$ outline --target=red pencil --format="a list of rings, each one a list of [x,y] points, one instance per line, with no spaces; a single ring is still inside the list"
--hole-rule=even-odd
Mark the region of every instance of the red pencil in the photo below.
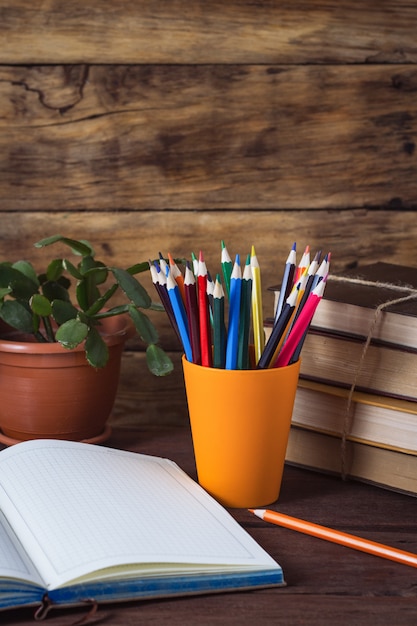
[[[187,316],[189,327],[191,346],[192,347],[193,363],[201,365],[200,331],[199,330],[199,313],[195,277],[187,261],[184,280],[185,301]]]
[[[211,335],[211,330],[209,308],[209,302],[207,292],[207,268],[201,250],[199,254],[198,274],[197,278],[198,288],[198,302],[200,325],[201,366],[212,367],[212,362]]]
[[[290,332],[288,337],[282,347],[274,364],[275,367],[282,367],[288,365],[292,356],[296,349],[299,342],[308,328],[317,307],[323,295],[326,283],[323,279],[313,290],[310,294],[307,300],[295,322]]]

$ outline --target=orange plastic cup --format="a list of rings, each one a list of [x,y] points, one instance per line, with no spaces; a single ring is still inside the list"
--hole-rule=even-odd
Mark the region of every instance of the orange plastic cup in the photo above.
[[[286,367],[257,370],[228,370],[200,366],[189,362],[183,356],[183,369],[197,472],[199,484],[225,506],[230,507],[255,508],[275,502],[279,497],[294,401],[299,375],[300,361]]]

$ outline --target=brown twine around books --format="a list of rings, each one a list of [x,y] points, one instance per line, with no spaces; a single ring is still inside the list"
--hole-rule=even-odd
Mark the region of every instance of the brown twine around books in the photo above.
[[[406,296],[388,300],[380,304],[375,310],[373,318],[356,368],[352,384],[351,384],[347,400],[345,416],[342,433],[341,448],[341,474],[343,481],[348,477],[347,450],[348,437],[351,431],[354,419],[353,402],[353,397],[361,370],[364,363],[367,351],[372,339],[377,321],[381,312],[389,306],[405,302],[410,300],[417,299],[417,290],[411,286],[403,285],[399,286],[394,284],[377,281],[371,281],[354,278],[329,275],[328,279],[342,282],[346,282],[368,286],[390,289],[394,291],[409,292]]]

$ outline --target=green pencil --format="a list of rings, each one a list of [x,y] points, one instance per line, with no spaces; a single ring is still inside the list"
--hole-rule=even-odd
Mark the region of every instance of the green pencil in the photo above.
[[[223,276],[226,290],[228,297],[230,296],[230,284],[231,276],[233,268],[233,263],[228,252],[224,242],[222,239],[221,244],[222,251],[221,252],[221,263]]]
[[[220,277],[217,273],[213,293],[213,367],[224,369],[225,365],[226,345],[226,332],[224,314],[224,291],[220,281]]]

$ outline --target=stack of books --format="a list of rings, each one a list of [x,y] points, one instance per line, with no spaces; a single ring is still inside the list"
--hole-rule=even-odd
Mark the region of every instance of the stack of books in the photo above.
[[[349,477],[374,483],[381,486],[417,495],[417,268],[408,267],[380,262],[330,277],[322,300],[316,311],[303,346],[299,384],[294,405],[292,425],[287,451],[286,462],[333,473],[343,473]],[[382,308],[375,317],[375,313],[381,304],[404,298],[408,299]],[[275,304],[278,299],[279,285],[271,288],[275,293]],[[270,332],[271,321],[266,323],[266,332]]]

